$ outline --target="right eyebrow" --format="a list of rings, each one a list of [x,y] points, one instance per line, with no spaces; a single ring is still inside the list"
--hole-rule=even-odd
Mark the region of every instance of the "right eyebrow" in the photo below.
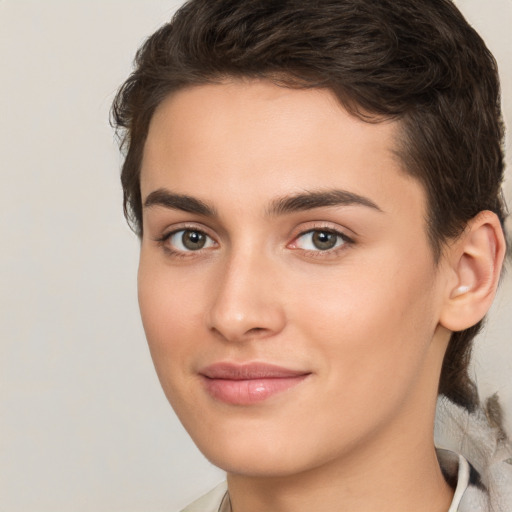
[[[191,196],[174,193],[164,188],[160,188],[150,193],[146,198],[144,202],[144,208],[150,208],[154,206],[159,206],[170,209],[184,211],[184,212],[197,214],[209,217],[213,217],[217,215],[216,209],[200,200]]]

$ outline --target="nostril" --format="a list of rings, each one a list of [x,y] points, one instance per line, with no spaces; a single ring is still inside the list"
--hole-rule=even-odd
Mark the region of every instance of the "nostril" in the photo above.
[[[256,339],[263,338],[271,334],[272,333],[272,329],[268,329],[263,327],[257,327],[249,329],[243,334],[242,338],[247,340],[253,338],[251,339]]]
[[[236,289],[225,287],[214,300],[207,312],[205,319],[208,330],[215,335],[221,337],[225,340],[239,342],[265,338],[281,331],[286,323],[284,312],[280,303],[269,300],[254,293],[243,296]]]

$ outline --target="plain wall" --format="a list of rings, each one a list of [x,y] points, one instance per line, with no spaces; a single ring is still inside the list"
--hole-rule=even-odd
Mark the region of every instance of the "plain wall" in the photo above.
[[[86,0],[78,1],[0,0],[0,317],[0,512],[126,512],[175,511],[223,478],[223,474],[203,459],[180,425],[166,401],[155,376],[139,318],[136,299],[137,240],[123,222],[118,174],[121,162],[107,116],[116,89],[129,73],[134,52],[143,40],[167,19],[181,2],[157,0]],[[493,311],[492,328],[478,338],[474,369],[483,396],[499,391],[506,408],[508,428],[512,432],[512,341],[512,284],[506,278]],[[512,127],[512,0],[459,0],[458,4],[484,37],[501,65],[506,118]],[[506,188],[510,204],[512,187],[509,181]]]

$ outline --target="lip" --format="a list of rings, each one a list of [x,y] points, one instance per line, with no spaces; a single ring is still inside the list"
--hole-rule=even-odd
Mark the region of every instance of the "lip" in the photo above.
[[[277,394],[294,387],[307,378],[311,372],[286,368],[266,363],[257,363],[239,364],[223,362],[210,365],[199,371],[205,389],[213,398],[232,405],[249,405],[261,402]]]

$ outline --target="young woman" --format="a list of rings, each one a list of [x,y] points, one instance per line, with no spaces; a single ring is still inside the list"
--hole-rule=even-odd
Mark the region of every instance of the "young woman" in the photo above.
[[[172,20],[147,40],[137,55],[135,71],[120,90],[113,106],[114,122],[121,131],[126,155],[122,173],[126,215],[140,238],[139,296],[142,318],[154,363],[165,393],[187,431],[207,458],[227,472],[227,482],[185,510],[206,512],[391,511],[434,512],[512,510],[507,489],[481,467],[476,468],[463,455],[435,449],[433,431],[438,393],[467,412],[476,411],[479,398],[467,372],[471,343],[494,298],[505,253],[502,138],[498,80],[494,58],[454,6],[448,0],[190,0]],[[503,479],[510,472],[504,435],[497,422],[492,428]]]

